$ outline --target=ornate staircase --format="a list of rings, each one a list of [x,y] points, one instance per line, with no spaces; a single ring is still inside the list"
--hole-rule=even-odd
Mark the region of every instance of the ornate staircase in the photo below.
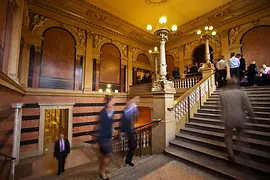
[[[206,101],[193,116],[189,115],[189,120],[176,136],[165,150],[166,154],[173,156],[190,163],[194,164],[203,168],[219,174],[230,179],[243,179],[247,180],[252,179],[270,179],[270,87],[255,87],[253,88],[247,88],[243,89],[248,95],[255,112],[257,123],[247,123],[243,139],[243,143],[241,143],[234,138],[234,144],[233,146],[236,158],[236,162],[232,163],[227,160],[226,148],[223,137],[224,135],[224,127],[222,126],[220,118],[221,108],[219,100],[219,95],[222,90],[215,91]],[[178,117],[177,110],[180,111],[176,107],[174,110],[177,118]],[[182,112],[180,117],[184,117]]]

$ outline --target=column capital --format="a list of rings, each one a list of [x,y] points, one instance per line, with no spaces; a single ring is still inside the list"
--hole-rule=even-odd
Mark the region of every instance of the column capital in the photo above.
[[[11,107],[15,109],[19,109],[23,107],[24,103],[13,103],[12,102]]]

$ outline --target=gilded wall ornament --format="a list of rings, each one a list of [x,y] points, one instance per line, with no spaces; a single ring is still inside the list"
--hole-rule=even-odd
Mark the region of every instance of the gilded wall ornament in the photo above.
[[[152,5],[156,6],[161,5],[165,3],[169,1],[167,0],[145,0],[145,2],[151,5]]]
[[[230,29],[229,36],[229,45],[235,44],[233,43],[236,41],[237,37],[242,30],[246,27],[250,25],[251,24],[246,24]]]
[[[99,43],[105,38],[101,37],[103,36],[95,35],[93,41],[93,47],[96,49],[97,48]]]
[[[38,31],[44,24],[45,20],[46,20],[48,19],[43,16],[39,15],[34,15],[32,20],[31,27],[32,27],[31,32],[33,32],[33,33]]]
[[[80,29],[80,28],[71,27],[76,33],[78,36],[80,40],[80,44],[78,45],[82,46],[85,46],[85,41],[86,35],[85,31]]]
[[[121,52],[122,50],[122,52],[125,58],[126,56],[127,58],[127,45],[119,42],[115,42],[113,43],[117,44],[120,49]]]

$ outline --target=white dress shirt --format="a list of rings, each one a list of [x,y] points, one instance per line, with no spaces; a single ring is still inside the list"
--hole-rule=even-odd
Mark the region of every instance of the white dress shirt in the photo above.
[[[239,68],[240,64],[240,60],[234,56],[232,58],[231,57],[229,61],[230,65],[230,68]]]
[[[66,151],[65,150],[65,143],[64,139],[60,140],[59,141],[60,152]]]
[[[221,60],[217,62],[216,67],[218,70],[226,70],[227,63],[222,59]]]

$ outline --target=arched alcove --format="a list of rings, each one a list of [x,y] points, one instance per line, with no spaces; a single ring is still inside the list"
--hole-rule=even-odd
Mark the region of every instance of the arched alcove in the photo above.
[[[205,62],[205,44],[200,44],[202,45],[197,46],[193,52],[193,64],[196,63],[200,64],[201,63]],[[213,61],[213,49],[210,45],[209,47],[210,53],[210,60]]]
[[[270,36],[270,26],[260,26],[251,29],[244,34],[241,39],[240,42],[242,45],[242,51],[243,55],[246,60],[246,64],[247,66],[253,61],[257,62],[256,63],[258,68],[259,68],[263,65],[261,64],[266,64],[268,67],[270,64],[270,53],[269,49],[270,45],[270,41],[268,40]]]
[[[144,54],[139,54],[137,57],[137,61],[147,65],[150,65],[150,62],[148,57]]]
[[[74,90],[75,79],[76,57],[75,59],[76,51],[76,43],[75,39],[71,33],[65,29],[57,27],[51,27],[44,32],[43,37],[41,56],[41,60],[39,56],[38,58],[38,53],[35,53],[34,62],[34,74],[39,74],[39,80],[38,87],[41,88],[64,89],[69,89]]]
[[[106,44],[104,44],[101,48],[101,53],[100,72],[100,83],[101,87],[103,82],[105,84],[107,83],[116,84],[120,85],[121,71],[121,55],[119,50],[114,44],[108,43]]]

